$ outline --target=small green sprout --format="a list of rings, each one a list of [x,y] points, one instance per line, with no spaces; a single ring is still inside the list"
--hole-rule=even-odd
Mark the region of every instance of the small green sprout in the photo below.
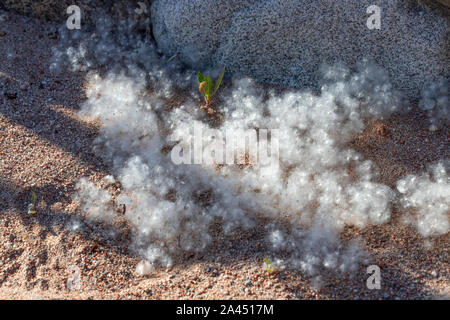
[[[271,264],[271,260],[269,258],[265,258],[263,259],[264,261],[264,269],[268,271],[269,273],[273,273],[274,271],[274,269]]]
[[[33,190],[31,198],[31,202],[28,207],[28,214],[36,214],[36,206],[37,196],[35,192]]]
[[[198,72],[199,90],[204,96],[205,98],[206,106],[209,106],[210,104],[211,99],[215,94],[218,90],[222,82],[223,77],[225,72],[225,68],[224,66],[221,73],[214,86],[213,80],[210,76],[206,76],[206,77],[200,72]],[[214,87],[214,91],[213,92],[213,87]]]

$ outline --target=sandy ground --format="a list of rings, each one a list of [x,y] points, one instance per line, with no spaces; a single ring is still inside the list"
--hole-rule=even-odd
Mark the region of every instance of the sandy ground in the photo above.
[[[10,14],[8,19],[0,24],[0,146],[0,299],[270,299],[446,299],[450,298],[449,237],[445,236],[424,239],[411,227],[401,224],[398,209],[394,208],[394,216],[389,224],[361,229],[347,227],[342,236],[343,241],[360,236],[366,243],[366,249],[372,257],[371,262],[381,267],[382,285],[381,290],[369,290],[366,286],[367,275],[364,266],[355,274],[343,277],[331,274],[322,275],[320,286],[314,281],[294,272],[281,272],[269,275],[263,269],[262,264],[265,254],[258,228],[242,235],[240,239],[227,239],[215,242],[205,254],[180,257],[174,268],[157,270],[148,276],[138,276],[134,271],[140,259],[129,250],[130,235],[125,233],[113,239],[103,236],[110,231],[110,226],[86,226],[83,232],[70,232],[67,226],[77,220],[76,204],[70,199],[77,179],[86,175],[115,194],[119,186],[102,183],[102,178],[109,174],[108,169],[91,151],[91,143],[96,136],[99,124],[90,119],[84,119],[76,114],[84,100],[83,78],[85,74],[65,72],[60,75],[51,74],[49,68],[51,49],[58,42],[51,34],[51,26],[39,21]],[[395,180],[408,174],[421,172],[427,164],[450,155],[450,133],[447,127],[435,133],[427,131],[428,123],[423,113],[415,111],[404,116],[369,123],[365,131],[352,142],[352,147],[377,163],[381,171],[380,180],[392,187]],[[81,288],[70,290],[66,284],[74,266],[80,270]],[[27,215],[27,207],[33,190],[38,196],[38,214]],[[377,127],[383,123],[389,131],[386,136],[377,134]]]

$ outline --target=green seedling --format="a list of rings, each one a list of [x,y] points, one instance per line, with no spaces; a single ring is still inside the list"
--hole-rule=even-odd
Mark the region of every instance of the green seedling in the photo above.
[[[274,269],[271,264],[271,260],[269,258],[265,258],[263,259],[264,261],[264,269],[270,273],[273,273],[274,271]]]
[[[199,90],[203,95],[205,98],[205,102],[207,107],[209,107],[212,98],[218,90],[222,82],[223,77],[225,72],[225,67],[224,67],[219,77],[215,83],[215,87],[213,81],[213,80],[210,76],[206,76],[206,77],[200,72],[198,72]]]
[[[33,190],[31,198],[31,202],[28,207],[28,214],[36,214],[36,205],[37,197],[35,192]]]

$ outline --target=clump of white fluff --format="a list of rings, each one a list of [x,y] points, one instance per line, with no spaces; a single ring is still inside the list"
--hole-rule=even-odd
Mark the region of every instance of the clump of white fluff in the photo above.
[[[251,171],[234,171],[228,167],[221,168],[222,174],[234,177],[240,184],[241,189],[251,195],[256,210],[268,216],[287,218],[293,228],[284,236],[277,232],[267,238],[276,250],[282,248],[291,252],[291,258],[286,261],[286,267],[298,268],[312,275],[320,268],[329,266],[344,271],[353,270],[364,253],[354,254],[354,259],[339,260],[350,252],[357,251],[354,246],[343,248],[338,239],[338,234],[345,225],[355,225],[360,227],[370,224],[386,223],[390,218],[390,205],[395,193],[388,187],[374,182],[378,174],[370,161],[363,161],[357,153],[345,146],[357,133],[363,131],[365,118],[386,116],[400,110],[402,106],[400,98],[386,81],[385,74],[372,64],[361,64],[359,72],[352,74],[347,69],[339,70],[341,66],[324,68],[324,72],[336,74],[340,79],[326,79],[320,95],[305,91],[287,93],[280,96],[272,95],[266,103],[262,101],[260,90],[248,79],[236,82],[233,90],[226,101],[224,128],[246,129],[253,128],[277,128],[280,133],[280,158],[278,164]]]
[[[311,228],[305,229],[294,228],[286,232],[277,229],[270,225],[268,239],[271,244],[271,248],[275,254],[281,250],[289,255],[287,259],[277,259],[277,267],[282,268],[287,268],[301,271],[309,276],[314,276],[322,272],[333,271],[338,271],[344,273],[355,273],[361,263],[367,263],[368,259],[368,255],[364,250],[362,244],[357,240],[353,240],[346,247],[340,242],[338,233],[326,223],[317,220]]]
[[[418,230],[424,237],[431,236],[443,235],[449,232],[450,228],[450,190],[449,161],[442,161],[430,167],[429,172],[421,175],[410,175],[397,182],[397,189],[402,195],[401,202],[405,208],[412,208],[416,210],[417,214],[416,226]]]
[[[103,77],[91,76],[87,102],[82,112],[100,118],[103,124],[100,135],[96,142],[96,149],[114,167],[114,176],[122,183],[123,191],[116,201],[127,206],[126,216],[136,228],[136,246],[147,260],[167,265],[172,263],[171,256],[179,251],[196,251],[205,249],[212,241],[209,229],[214,222],[220,221],[225,233],[254,225],[254,212],[276,219],[287,219],[293,228],[290,234],[303,233],[308,236],[296,237],[294,243],[317,240],[317,244],[291,246],[295,258],[288,263],[312,274],[320,265],[318,261],[345,271],[352,269],[341,262],[331,263],[331,257],[345,255],[347,249],[340,247],[337,235],[347,223],[359,226],[384,223],[389,220],[392,191],[386,186],[373,182],[376,172],[371,162],[361,160],[359,155],[344,146],[354,135],[362,130],[364,118],[373,115],[386,115],[399,109],[398,105],[382,103],[393,92],[359,93],[364,97],[370,94],[369,106],[378,105],[379,109],[367,110],[363,100],[357,96],[357,82],[364,83],[365,72],[349,76],[346,81],[326,84],[319,96],[309,92],[290,92],[280,96],[273,94],[267,101],[263,101],[260,90],[249,78],[235,82],[224,103],[224,121],[220,131],[232,130],[236,131],[257,128],[278,129],[280,133],[280,160],[268,166],[254,166],[243,168],[234,165],[219,167],[206,164],[192,165],[185,164],[175,165],[168,154],[161,153],[163,147],[182,137],[187,141],[194,139],[194,123],[205,131],[212,130],[190,103],[170,111],[162,110],[158,101],[145,96],[145,71],[128,75],[111,73]],[[312,228],[319,223],[327,227]],[[328,249],[316,251],[318,245]]]
[[[155,271],[154,265],[149,262],[144,260],[143,260],[138,263],[138,264],[135,271],[137,275],[142,276],[148,275]]]
[[[376,173],[371,162],[361,160],[359,155],[345,146],[355,134],[362,131],[364,118],[391,114],[401,108],[400,98],[389,90],[372,90],[378,83],[372,75],[381,74],[379,81],[389,88],[383,73],[379,73],[376,66],[368,64],[360,72],[353,75],[343,74],[344,80],[324,85],[320,95],[315,95],[309,92],[291,92],[281,96],[273,95],[267,102],[263,103],[255,88],[251,88],[251,81],[245,80],[237,82],[225,105],[226,110],[224,128],[248,129],[253,128],[277,128],[280,133],[280,157],[278,165],[262,168],[255,172],[235,173],[244,186],[248,186],[247,193],[257,188],[263,190],[256,196],[259,204],[273,214],[285,213],[291,216],[294,220],[308,224],[316,217],[329,220],[331,224],[339,229],[346,224],[365,225],[369,223],[383,223],[389,220],[390,216],[389,204],[393,196],[392,190],[386,186],[375,183]],[[328,72],[336,72],[336,67],[330,67]],[[221,169],[229,175],[229,168]],[[348,174],[352,167],[352,175]],[[368,86],[369,81],[374,85]],[[264,116],[266,110],[268,115]]]
[[[114,174],[122,185],[123,191],[116,201],[127,206],[126,216],[136,229],[136,247],[151,262],[157,261],[162,264],[169,265],[173,262],[168,254],[182,250],[196,251],[203,250],[211,241],[209,229],[215,218],[221,219],[225,232],[235,228],[248,225],[250,221],[239,206],[239,197],[234,197],[231,184],[208,170],[204,171],[194,166],[177,166],[172,163],[169,155],[160,152],[168,141],[159,132],[167,126],[158,119],[159,103],[145,98],[144,91],[144,79],[137,74],[132,77],[110,74],[103,78],[90,75],[90,88],[87,92],[88,101],[81,112],[102,119],[101,134],[96,141],[96,150],[101,153],[102,157],[113,166]],[[213,198],[211,205],[202,203],[202,195]],[[173,198],[167,198],[173,191]]]
[[[112,198],[108,191],[102,189],[96,186],[94,183],[90,182],[85,178],[81,178],[76,185],[77,192],[74,199],[80,203],[82,211],[86,216],[87,220],[98,222],[112,222],[115,217],[112,207]]]
[[[434,83],[427,87],[422,91],[422,97],[419,103],[419,108],[424,111],[426,111],[428,116],[430,120],[430,130],[434,131],[443,125],[447,125],[450,124],[450,80],[441,79],[439,82]]]

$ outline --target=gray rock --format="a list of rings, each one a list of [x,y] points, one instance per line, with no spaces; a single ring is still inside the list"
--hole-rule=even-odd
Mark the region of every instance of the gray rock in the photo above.
[[[153,33],[161,50],[165,53],[171,56],[176,53],[180,53],[185,61],[193,65],[201,65],[209,63],[212,56],[220,44],[220,37],[224,30],[229,29],[234,14],[255,2],[255,0],[226,0],[222,1],[212,0],[167,0],[163,1],[155,1],[152,6]]]
[[[372,59],[387,70],[395,86],[411,96],[418,96],[424,85],[443,77],[450,78],[450,11],[436,3],[423,0],[381,0],[377,2],[381,9],[381,30],[369,30],[366,25],[370,14],[366,13],[367,8],[375,3],[370,0],[163,0],[156,0],[152,7],[153,32],[159,47],[168,57],[178,52],[183,60],[195,68],[217,67],[226,66],[228,74],[253,77],[260,81],[298,87],[317,85],[318,69],[322,63],[342,62],[351,67],[364,58]]]

